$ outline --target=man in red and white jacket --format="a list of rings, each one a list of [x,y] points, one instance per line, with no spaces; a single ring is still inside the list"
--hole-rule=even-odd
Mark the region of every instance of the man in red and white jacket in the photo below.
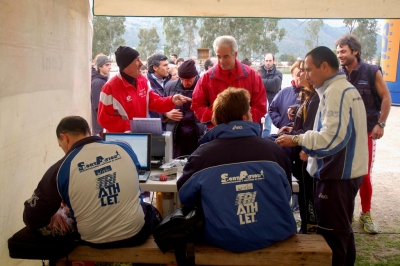
[[[100,95],[100,99],[98,111],[98,123],[109,132],[123,132],[131,130],[129,120],[135,117],[143,118],[147,117],[148,110],[159,112],[166,112],[170,111],[177,105],[179,106],[192,99],[179,94],[172,96],[162,98],[156,94],[148,87],[147,80],[141,73],[140,69],[143,64],[140,59],[140,55],[138,51],[126,46],[120,46],[115,53],[117,65],[119,66],[119,73],[106,83],[103,87]]]

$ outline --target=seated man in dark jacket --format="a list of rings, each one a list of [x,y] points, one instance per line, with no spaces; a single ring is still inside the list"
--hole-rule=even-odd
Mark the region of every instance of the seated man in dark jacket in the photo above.
[[[259,124],[252,122],[250,110],[250,96],[247,90],[230,87],[219,94],[213,105],[213,124],[218,125],[206,133],[200,141],[202,145],[191,155],[183,170],[183,175],[177,182],[180,201],[185,206],[191,206],[201,203],[203,208],[206,222],[204,237],[206,241],[227,250],[235,252],[243,252],[260,249],[287,238],[296,233],[296,224],[289,203],[291,196],[291,189],[290,185],[291,175],[290,163],[283,150],[272,142],[261,138]]]

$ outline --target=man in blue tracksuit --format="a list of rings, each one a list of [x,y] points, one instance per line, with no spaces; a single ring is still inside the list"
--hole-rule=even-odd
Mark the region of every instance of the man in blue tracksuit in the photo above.
[[[296,224],[289,203],[291,196],[291,174],[290,163],[284,151],[271,141],[260,138],[260,128],[258,124],[251,122],[250,103],[250,94],[245,90],[231,87],[220,93],[213,105],[213,123],[217,126],[205,134],[200,141],[201,145],[190,157],[183,170],[183,175],[177,182],[180,201],[185,206],[202,205],[206,221],[204,237],[206,241],[227,250],[235,252],[243,252],[260,249],[287,238],[296,233]]]
[[[283,135],[276,139],[276,143],[283,147],[301,146],[305,154],[299,157],[304,160],[308,157],[307,171],[317,180],[315,192],[315,203],[318,227],[316,232],[323,236],[332,250],[332,265],[354,265],[356,257],[356,250],[353,231],[351,226],[354,207],[354,201],[364,176],[368,172],[367,134],[365,134],[367,128],[365,107],[362,98],[356,88],[346,80],[346,75],[338,73],[339,64],[335,54],[329,48],[321,46],[312,50],[306,55],[305,62],[306,79],[315,87],[320,98],[320,102],[315,119],[314,128],[302,134],[292,136]]]

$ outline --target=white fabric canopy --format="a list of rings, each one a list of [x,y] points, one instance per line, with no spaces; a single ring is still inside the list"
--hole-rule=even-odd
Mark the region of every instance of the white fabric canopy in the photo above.
[[[167,1],[154,0],[94,0],[93,6],[94,15],[121,16],[168,16],[223,17],[265,17],[288,18],[400,18],[400,0],[394,0],[303,0],[268,0],[264,1],[256,0],[174,0]]]

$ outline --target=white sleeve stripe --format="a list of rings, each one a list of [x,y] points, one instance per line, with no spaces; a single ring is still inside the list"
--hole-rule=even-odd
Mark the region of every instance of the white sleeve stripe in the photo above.
[[[113,103],[113,99],[112,95],[107,95],[106,93],[102,92],[100,94],[100,103],[101,101],[104,105],[108,106],[106,105],[111,105]]]

